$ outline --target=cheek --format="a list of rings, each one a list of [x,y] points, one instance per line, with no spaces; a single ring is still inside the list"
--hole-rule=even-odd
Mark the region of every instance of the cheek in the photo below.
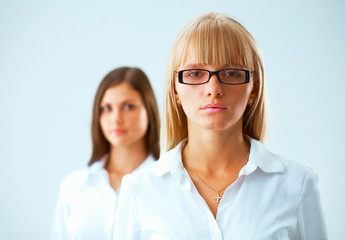
[[[239,86],[238,88],[234,88],[232,94],[231,94],[233,98],[237,99],[239,101],[243,102],[247,102],[252,92],[253,88],[253,82],[250,82],[250,84]]]
[[[235,110],[243,113],[247,105],[250,93],[249,91],[240,91],[238,92],[232,92],[234,93],[230,96],[230,100],[231,104]]]
[[[143,110],[140,115],[140,118],[141,128],[145,129],[145,133],[148,127],[148,118],[146,110]]]
[[[147,128],[148,123],[148,119],[147,115],[146,110],[141,110],[137,112],[134,114],[130,114],[132,115],[128,116],[128,121],[130,124],[132,126],[139,129]]]
[[[106,123],[107,121],[106,120],[106,116],[103,114],[101,114],[99,119],[99,123],[102,130],[103,132],[106,127]]]
[[[99,121],[100,128],[103,135],[107,141],[110,141],[108,134],[109,135],[108,129],[109,130],[107,122],[107,118],[104,114],[100,116]]]
[[[252,93],[254,90],[254,81],[252,77],[251,80],[249,84],[248,83],[247,92],[247,96],[249,97]]]
[[[188,112],[188,108],[193,106],[197,104],[199,99],[202,97],[203,93],[202,89],[200,86],[184,85],[181,86],[181,84],[179,85],[177,85],[176,90],[178,97],[182,104],[183,109],[187,110]]]
[[[252,88],[251,86],[246,87],[248,88],[242,89],[242,91],[235,92],[234,95],[231,97],[233,97],[232,102],[234,102],[234,107],[235,113],[239,115],[243,115],[247,107]]]

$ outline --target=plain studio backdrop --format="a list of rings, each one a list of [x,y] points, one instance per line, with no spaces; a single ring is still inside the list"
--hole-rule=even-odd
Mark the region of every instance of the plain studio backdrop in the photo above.
[[[160,1],[90,1],[38,1],[0,0],[0,175],[1,202],[0,207],[0,240],[25,239],[45,240],[49,237],[60,184],[63,177],[75,170],[86,166],[91,154],[90,128],[92,103],[97,86],[106,73],[117,67],[128,65],[142,68],[150,78],[161,110],[163,105],[163,87],[166,63],[171,44],[183,26],[195,15],[212,11],[226,13],[238,20],[253,34],[262,49],[266,71],[268,95],[271,108],[271,122],[266,146],[272,151],[309,165],[318,173],[323,208],[330,239],[345,239],[345,229],[343,225],[345,213],[344,141],[345,129],[345,60],[345,0],[238,1],[202,0],[195,1],[177,0],[164,3]]]

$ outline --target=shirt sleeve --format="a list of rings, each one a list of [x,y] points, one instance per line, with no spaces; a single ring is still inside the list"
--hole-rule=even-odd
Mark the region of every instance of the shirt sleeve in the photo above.
[[[131,179],[131,175],[128,175],[123,178],[121,185],[121,189],[116,212],[113,230],[113,240],[139,240],[140,238],[141,230],[137,214],[137,208],[133,191]]]
[[[55,213],[51,235],[51,240],[66,240],[70,239],[68,235],[67,223],[69,215],[69,209],[68,202],[66,196],[66,187],[64,183],[64,181],[61,185]]]
[[[320,201],[320,197],[318,188],[317,183],[317,177],[315,173],[310,169],[307,173],[302,187],[302,191],[300,196],[300,200],[299,213],[297,223],[297,227],[299,231],[300,239],[305,240],[311,240],[309,239],[318,240],[326,240],[328,239],[326,231],[325,223]]]

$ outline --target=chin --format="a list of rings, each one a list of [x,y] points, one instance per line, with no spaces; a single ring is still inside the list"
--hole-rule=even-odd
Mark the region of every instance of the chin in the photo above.
[[[209,121],[211,122],[206,122],[201,125],[201,127],[206,128],[204,129],[215,130],[220,131],[229,129],[233,128],[237,128],[235,127],[237,126],[241,127],[237,124],[240,122],[236,122],[230,121],[232,122],[226,121]]]
[[[227,128],[227,125],[226,124],[218,123],[206,123],[208,124],[204,124],[201,126],[205,129],[212,130],[223,130]]]
[[[126,146],[128,143],[129,142],[124,139],[120,139],[118,138],[116,139],[112,139],[108,142],[110,142],[112,146],[117,147]]]
[[[117,147],[122,147],[126,146],[126,144],[122,142],[116,141],[117,142],[113,141],[111,143],[112,146]]]

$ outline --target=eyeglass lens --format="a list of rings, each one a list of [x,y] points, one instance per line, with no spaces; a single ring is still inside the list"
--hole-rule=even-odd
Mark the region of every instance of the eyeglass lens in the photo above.
[[[224,83],[231,84],[240,84],[246,82],[246,71],[244,70],[232,69],[225,69],[218,72],[219,80]],[[189,70],[185,70],[182,75],[183,78],[183,82],[189,84],[199,84],[207,82],[211,76],[210,77],[210,72],[206,70],[196,69],[191,69]]]

